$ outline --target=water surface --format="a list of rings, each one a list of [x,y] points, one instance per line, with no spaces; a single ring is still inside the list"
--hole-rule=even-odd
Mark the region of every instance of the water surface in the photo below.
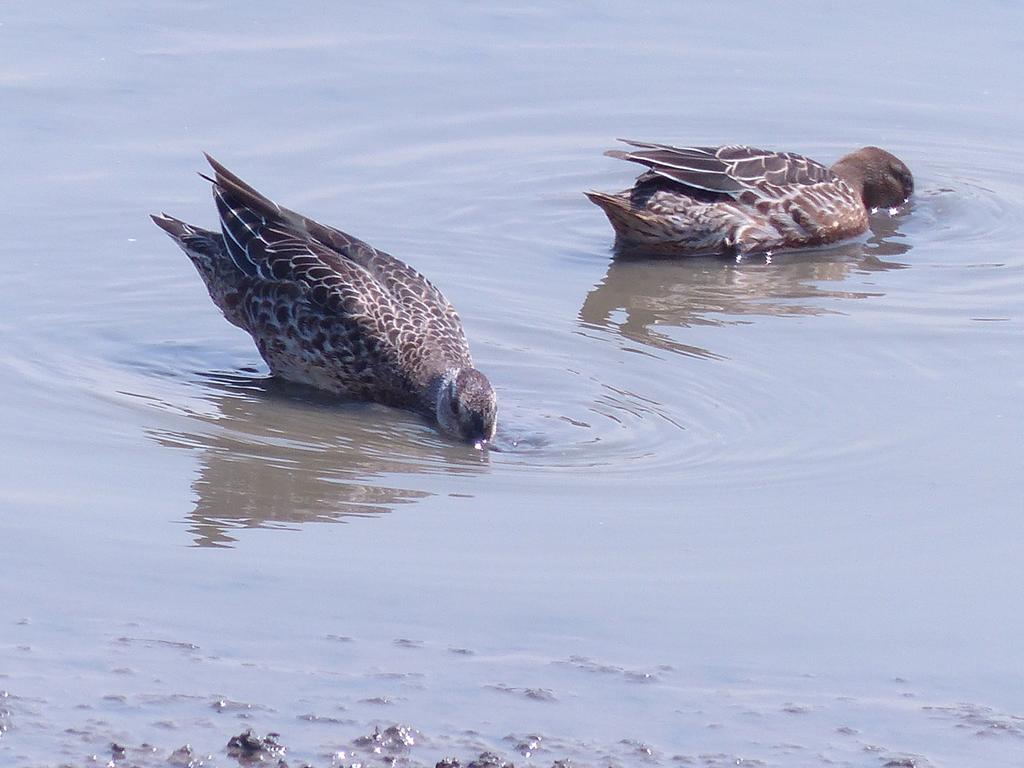
[[[11,3],[0,10],[0,134],[4,141],[3,335],[0,628],[0,759],[8,765],[236,765],[225,745],[245,729],[278,733],[290,765],[468,762],[486,749],[518,764],[637,765],[1017,765],[1024,746],[1022,406],[1024,127],[1019,69],[1024,21],[1017,7],[993,2],[962,9],[871,3],[853,8],[700,4],[633,9],[596,3],[489,9],[455,3],[364,6],[110,2],[100,5]],[[485,454],[451,443],[413,413],[337,401],[271,379],[248,338],[217,315],[192,267],[146,216],[160,209],[203,226],[215,221],[207,184],[196,176],[205,149],[273,198],[401,256],[433,279],[461,311],[476,359],[500,393],[499,449]],[[619,136],[691,144],[742,142],[798,151],[827,162],[868,142],[890,148],[915,170],[918,192],[905,211],[874,216],[870,234],[835,248],[747,261],[615,259],[609,225],[581,191],[627,187],[636,169],[600,155]]]

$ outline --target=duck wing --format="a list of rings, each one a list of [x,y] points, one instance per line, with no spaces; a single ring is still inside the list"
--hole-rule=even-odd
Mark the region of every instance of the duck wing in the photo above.
[[[740,145],[729,145],[717,147],[683,147],[622,139],[636,150],[609,150],[606,155],[644,165],[651,169],[648,175],[663,178],[690,189],[736,198],[745,191],[752,191],[759,196],[778,196],[781,187],[810,185],[835,181],[838,177],[826,166],[799,154],[778,152]]]
[[[353,319],[372,332],[389,339],[404,352],[425,363],[429,357],[439,358],[434,366],[471,365],[468,345],[457,313],[441,292],[419,273],[396,258],[352,236],[291,211],[268,199],[207,155],[216,175],[211,180],[226,247],[236,267],[258,280],[297,283],[306,287],[304,292],[314,303]]]

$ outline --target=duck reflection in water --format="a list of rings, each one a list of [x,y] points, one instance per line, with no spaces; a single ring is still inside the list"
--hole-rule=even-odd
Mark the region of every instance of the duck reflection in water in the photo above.
[[[274,527],[291,528],[314,522],[338,522],[352,516],[376,516],[444,491],[446,483],[436,477],[487,472],[489,463],[488,454],[451,441],[426,429],[403,412],[372,404],[339,402],[308,388],[255,374],[207,374],[206,399],[212,407],[207,414],[191,413],[186,417],[195,425],[184,429],[151,430],[150,435],[160,444],[199,452],[198,476],[194,479],[195,507],[184,517],[196,546],[229,547],[237,540],[230,533],[233,529]],[[354,412],[373,411],[372,418],[352,418]],[[408,432],[423,431],[413,439]]]
[[[833,312],[822,299],[866,299],[880,293],[844,289],[843,284],[852,273],[902,269],[909,266],[893,259],[911,250],[898,231],[899,221],[912,210],[912,202],[895,215],[884,212],[872,214],[868,239],[826,248],[738,258],[710,257],[668,258],[662,253],[636,248],[616,247],[605,277],[589,292],[578,314],[579,320],[589,328],[614,329],[624,338],[647,346],[696,357],[715,358],[719,356],[707,349],[682,343],[660,329],[738,323],[751,316],[819,315]]]

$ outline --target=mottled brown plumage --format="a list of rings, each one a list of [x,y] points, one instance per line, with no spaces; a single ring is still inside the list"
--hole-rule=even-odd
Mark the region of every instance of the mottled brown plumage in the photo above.
[[[207,231],[165,215],[151,217],[191,257],[213,300],[230,322],[249,332],[274,375],[346,396],[420,410],[436,420],[443,429],[471,442],[485,442],[494,436],[497,400],[488,379],[474,368],[459,316],[446,298],[426,278],[401,261],[349,235],[276,205],[207,155],[214,172],[213,190],[222,232]]]
[[[683,147],[632,141],[625,141],[636,149],[630,151],[610,150],[605,154],[648,166],[632,188],[615,194],[588,191],[587,196],[605,211],[616,232],[620,244],[687,254],[732,255],[827,244],[859,234],[867,228],[869,213],[875,208],[899,206],[913,193],[913,180],[909,169],[891,154],[876,147],[865,147],[842,158],[830,168],[804,156],[740,146]]]

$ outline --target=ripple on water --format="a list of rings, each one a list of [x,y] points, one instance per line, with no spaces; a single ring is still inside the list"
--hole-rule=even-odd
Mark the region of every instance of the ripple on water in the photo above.
[[[160,446],[191,452],[196,458],[196,472],[191,481],[195,505],[184,517],[196,545],[229,546],[234,540],[230,530],[250,527],[287,526],[383,513],[444,491],[447,478],[488,472],[489,454],[446,439],[418,415],[373,404],[342,402],[311,389],[281,382],[243,364],[233,371],[217,371],[224,359],[255,362],[255,350],[247,357],[196,345],[159,345],[153,348],[127,347],[106,358],[78,356],[75,349],[37,345],[33,359],[19,358],[11,366],[51,406],[71,411],[76,424],[95,423],[94,434],[117,424],[118,439],[134,442],[143,434]]]
[[[1021,222],[1024,217],[1020,200],[1014,200],[1010,190],[999,191],[993,186],[985,186],[999,180],[969,179],[947,175],[942,175],[935,179],[936,186],[919,192],[912,210],[912,217],[907,223],[907,230],[923,243],[934,243],[948,247],[952,250],[957,247],[968,257],[975,253],[970,247],[981,245],[985,252],[995,251],[1015,241],[1019,236]]]
[[[457,302],[485,333],[474,349],[500,392],[500,429],[491,453],[456,446],[416,415],[370,405],[346,404],[267,379],[252,347],[224,333],[203,342],[166,343],[153,286],[119,285],[117,296],[97,296],[92,307],[111,323],[141,318],[142,341],[123,328],[101,332],[102,344],[75,346],[73,339],[39,323],[33,357],[14,355],[9,363],[19,376],[69,404],[85,395],[97,410],[113,404],[153,416],[145,431],[161,444],[192,450],[202,457],[198,488],[242,486],[256,469],[305,477],[300,499],[347,497],[352,512],[371,512],[436,492],[425,477],[480,474],[496,463],[539,474],[573,467],[584,471],[662,474],[748,478],[772,469],[800,477],[831,460],[850,460],[880,447],[875,443],[832,444],[818,432],[799,433],[782,444],[767,427],[807,409],[828,409],[830,396],[808,384],[798,399],[774,396],[768,413],[757,393],[777,393],[780,376],[709,342],[709,328],[765,323],[774,318],[813,318],[852,312],[857,301],[885,307],[896,284],[878,285],[885,273],[931,266],[987,267],[956,283],[958,295],[985,297],[1014,290],[1006,262],[1021,259],[1010,246],[1024,211],[1018,180],[999,168],[983,164],[968,175],[924,170],[913,206],[897,216],[875,215],[866,239],[821,251],[776,255],[770,262],[705,259],[608,259],[609,232],[579,192],[586,145],[602,143],[599,137],[556,133],[544,139],[542,150],[562,156],[565,172],[553,172],[547,163],[506,166],[512,183],[489,193],[509,200],[540,179],[548,202],[530,208],[536,227],[574,233],[594,247],[574,250],[566,239],[538,243],[524,222],[495,222],[500,207],[487,203],[485,215],[447,242],[418,241],[411,251],[477,250],[483,226],[505,235],[489,238],[486,246],[497,263],[522,264],[504,274],[476,277],[465,270],[466,253],[454,261],[425,259],[423,269],[469,297]],[[469,187],[484,185],[500,135],[473,144],[459,169]],[[974,317],[1001,320],[1000,311],[987,312],[970,304]],[[380,195],[392,195],[394,184],[381,184]],[[792,458],[815,455],[814,463],[792,462]]]

